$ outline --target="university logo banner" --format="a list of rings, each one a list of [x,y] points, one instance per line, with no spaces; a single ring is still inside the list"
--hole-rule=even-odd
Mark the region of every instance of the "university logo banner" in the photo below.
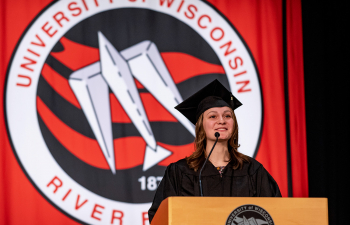
[[[307,184],[299,185],[304,178],[288,177],[291,168],[303,168],[292,165],[288,151],[288,142],[292,137],[288,121],[293,120],[286,111],[286,89],[283,71],[283,50],[282,23],[282,2],[249,4],[236,1],[156,0],[83,0],[52,2],[36,16],[26,28],[11,54],[3,87],[3,106],[4,132],[8,146],[4,150],[9,152],[7,157],[17,164],[35,189],[48,203],[67,216],[74,222],[93,224],[148,224],[147,212],[167,165],[190,155],[194,148],[194,126],[173,107],[216,78],[244,104],[236,111],[239,127],[240,152],[258,159],[278,182],[283,196],[287,196],[294,190],[301,196],[307,196]],[[250,7],[261,10],[259,4],[264,4],[268,9],[277,12],[272,20],[265,15],[242,13]],[[3,184],[11,184],[11,177],[5,176]],[[46,212],[40,206],[28,210]],[[38,10],[42,5],[38,2],[31,7]],[[4,217],[11,220],[11,215],[4,211]],[[306,151],[305,147],[299,150],[302,156]],[[4,188],[1,195],[12,191]],[[304,112],[298,108],[299,116],[303,116]],[[256,21],[259,16],[265,19]],[[58,221],[63,221],[58,214]]]

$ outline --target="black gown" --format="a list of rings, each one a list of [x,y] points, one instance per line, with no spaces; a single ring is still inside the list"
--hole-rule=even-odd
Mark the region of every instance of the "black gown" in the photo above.
[[[259,162],[252,158],[249,158],[250,162],[243,165],[242,169],[233,170],[233,164],[230,162],[224,169],[221,177],[218,170],[208,161],[202,172],[202,182],[203,196],[211,196],[256,197],[282,197],[278,186],[276,182],[273,178]],[[164,176],[157,190],[151,207],[148,212],[149,216],[149,221],[151,222],[158,208],[163,200],[170,196],[200,196],[199,182],[198,180],[199,170],[196,172],[188,167],[186,160],[182,159],[175,163],[170,164],[167,168]]]

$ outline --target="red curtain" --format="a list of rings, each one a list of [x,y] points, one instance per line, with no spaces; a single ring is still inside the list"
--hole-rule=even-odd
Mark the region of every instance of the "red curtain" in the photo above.
[[[281,190],[283,197],[288,197],[288,185],[290,188],[289,193],[293,193],[293,197],[308,197],[308,178],[307,171],[305,115],[302,34],[301,2],[289,0],[250,1],[242,0],[210,0],[209,2],[232,23],[247,45],[255,61],[261,84],[263,108],[263,123],[260,143],[256,158],[267,169],[277,182]],[[0,224],[79,224],[72,218],[67,216],[65,212],[54,207],[47,198],[40,194],[28,178],[17,160],[9,140],[4,113],[4,97],[8,71],[12,56],[23,35],[33,20],[53,2],[46,0],[24,1],[26,0],[10,1],[6,0],[0,2],[0,41],[1,45],[0,62],[0,78],[1,86],[0,99],[2,108],[0,116],[0,144],[1,148],[0,155]],[[288,180],[288,166],[290,170],[290,176]]]

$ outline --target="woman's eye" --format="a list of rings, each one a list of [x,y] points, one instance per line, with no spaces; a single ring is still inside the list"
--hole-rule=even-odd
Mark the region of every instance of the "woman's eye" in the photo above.
[[[213,115],[208,118],[215,118],[215,116]]]
[[[226,118],[231,118],[231,115],[226,115]]]

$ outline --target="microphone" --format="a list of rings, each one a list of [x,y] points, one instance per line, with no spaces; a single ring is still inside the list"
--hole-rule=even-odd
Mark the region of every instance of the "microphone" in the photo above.
[[[203,170],[205,165],[211,154],[215,146],[218,141],[219,135],[220,137],[220,133],[219,132],[215,132],[216,141],[215,142],[210,152],[203,165],[200,171],[199,176],[199,184],[201,196],[203,197],[203,193],[202,189],[201,178],[202,170]]]

